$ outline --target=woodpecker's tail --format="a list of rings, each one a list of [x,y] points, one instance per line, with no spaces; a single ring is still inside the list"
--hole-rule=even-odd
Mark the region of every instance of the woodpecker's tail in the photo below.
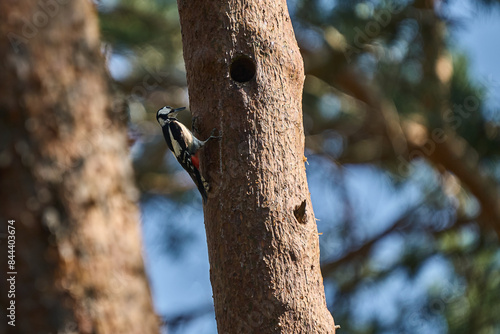
[[[192,175],[191,176],[197,187],[202,197],[204,205],[205,204],[206,204],[208,196],[207,194],[209,190],[209,185],[207,181],[201,175],[199,171],[195,169]]]

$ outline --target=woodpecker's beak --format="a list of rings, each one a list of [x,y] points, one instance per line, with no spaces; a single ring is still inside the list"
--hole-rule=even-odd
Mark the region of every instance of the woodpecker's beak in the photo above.
[[[186,107],[182,107],[180,108],[174,109],[169,113],[175,113],[186,109]]]

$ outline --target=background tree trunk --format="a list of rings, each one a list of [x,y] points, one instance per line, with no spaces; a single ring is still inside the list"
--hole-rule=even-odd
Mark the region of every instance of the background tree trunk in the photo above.
[[[6,232],[7,219],[15,220],[15,267],[10,270],[17,272],[15,289],[16,327],[8,326],[5,315],[7,292],[2,290],[2,319],[0,327],[14,333],[158,333],[158,322],[153,310],[142,263],[138,210],[135,202],[138,194],[132,182],[132,170],[127,148],[126,128],[122,111],[114,111],[101,54],[97,18],[91,1],[0,1],[0,87],[1,135],[0,162],[0,204],[2,233]],[[1,257],[4,265],[7,257],[5,242],[3,237]],[[1,265],[4,274],[8,267]]]
[[[178,0],[194,130],[203,138],[207,137],[213,127],[217,128],[223,138],[218,142],[211,142],[204,150],[202,158],[203,170],[212,187],[207,204],[204,208],[215,309],[219,333],[335,333],[334,322],[326,306],[319,262],[318,235],[305,173],[304,142],[301,103],[304,76],[302,59],[297,46],[285,1],[260,0],[246,1],[186,1]]]

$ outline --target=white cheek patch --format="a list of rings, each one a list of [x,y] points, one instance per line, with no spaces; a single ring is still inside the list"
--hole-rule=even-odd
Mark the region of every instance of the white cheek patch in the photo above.
[[[166,120],[162,119],[163,118],[158,118],[158,121],[159,123],[162,127],[167,123]]]
[[[160,115],[166,115],[170,113],[171,109],[172,108],[167,107],[163,107],[163,108],[159,110],[157,114]]]

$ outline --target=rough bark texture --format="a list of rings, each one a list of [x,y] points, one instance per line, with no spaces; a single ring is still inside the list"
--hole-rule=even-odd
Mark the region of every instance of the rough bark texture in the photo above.
[[[204,208],[215,309],[219,333],[335,333],[334,322],[326,306],[319,261],[318,235],[305,173],[304,143],[301,103],[304,76],[303,63],[294,35],[285,1],[264,0],[242,1],[190,1],[178,0],[191,108],[193,115],[193,128],[204,138],[216,127],[222,136],[221,140],[212,142],[203,150],[202,169],[212,187],[207,204]],[[252,76],[252,63],[256,69],[256,75]]]
[[[7,219],[15,220],[16,254],[16,295],[16,327],[8,326],[5,315],[7,293],[2,290],[2,318],[0,332],[28,333],[158,333],[158,322],[153,310],[142,263],[138,211],[135,201],[137,192],[132,183],[132,172],[127,146],[126,129],[121,114],[113,110],[100,45],[96,14],[91,1],[18,1],[6,0],[0,2],[0,176],[0,205],[2,234],[6,229]],[[6,272],[5,260],[7,256],[5,242],[2,238],[2,272]]]

